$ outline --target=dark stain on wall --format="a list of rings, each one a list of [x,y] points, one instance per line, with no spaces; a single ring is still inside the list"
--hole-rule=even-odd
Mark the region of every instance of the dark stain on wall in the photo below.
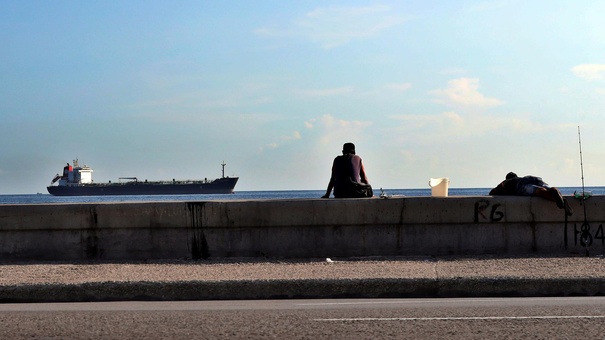
[[[98,222],[98,217],[96,209],[96,206],[91,206],[89,212],[90,227],[87,232],[86,239],[86,257],[89,259],[97,259],[100,257],[99,240],[98,231],[99,233]]]
[[[192,259],[196,260],[209,258],[210,254],[207,240],[205,235],[203,222],[204,218],[204,202],[191,202],[187,203],[190,223],[189,222],[191,253]]]

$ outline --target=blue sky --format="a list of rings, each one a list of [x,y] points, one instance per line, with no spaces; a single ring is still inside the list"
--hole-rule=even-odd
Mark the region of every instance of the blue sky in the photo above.
[[[510,171],[541,176],[552,186],[581,186],[578,125],[582,133],[585,185],[605,185],[605,19],[605,2],[597,1],[204,1],[0,1],[0,141],[0,194],[43,192],[55,173],[74,158],[92,167],[97,183],[130,175],[149,180],[215,178],[220,176],[221,162],[226,161],[226,175],[241,177],[235,191],[264,190],[326,189],[332,163],[345,142],[355,142],[374,188],[427,188],[430,177],[450,177],[450,187],[493,187]]]

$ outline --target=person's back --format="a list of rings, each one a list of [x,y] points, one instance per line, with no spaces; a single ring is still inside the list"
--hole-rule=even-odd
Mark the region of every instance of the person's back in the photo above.
[[[349,197],[358,197],[351,182],[361,183],[361,178],[360,173],[362,166],[362,159],[358,155],[352,154],[347,154],[345,155],[337,156],[334,161],[333,167],[334,185],[334,196],[338,198]]]
[[[521,180],[514,172],[509,172],[506,176],[504,181],[500,183],[497,187],[493,188],[489,193],[489,195],[518,195],[519,193],[518,187]]]
[[[518,195],[518,184],[520,180],[520,178],[509,178],[511,179],[507,179],[502,182],[496,187],[492,189],[489,193],[489,195]]]
[[[326,193],[322,198],[328,198],[333,188],[334,190],[334,197],[339,198],[367,197],[372,195],[371,187],[368,182],[361,157],[355,154],[355,147],[353,143],[345,143],[343,146],[343,155],[335,157],[333,164],[330,181]],[[365,184],[367,188],[362,187],[360,192],[360,184]]]

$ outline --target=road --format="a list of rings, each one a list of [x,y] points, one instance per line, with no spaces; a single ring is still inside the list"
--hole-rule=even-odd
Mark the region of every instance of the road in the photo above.
[[[550,298],[480,298],[452,299],[370,299],[215,301],[157,302],[56,303],[31,304],[0,304],[0,339],[23,339],[42,338],[97,339],[143,338],[150,339],[255,339],[259,338],[300,339],[440,338],[457,339],[514,339],[530,337],[536,339],[560,339],[603,338],[605,331],[605,297],[554,297]]]

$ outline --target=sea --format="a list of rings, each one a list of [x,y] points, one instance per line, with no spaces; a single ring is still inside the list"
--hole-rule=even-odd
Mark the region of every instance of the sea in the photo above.
[[[35,204],[58,203],[92,203],[115,202],[151,202],[229,200],[268,200],[301,199],[320,198],[326,190],[278,190],[276,191],[237,191],[231,194],[183,195],[140,195],[100,196],[54,196],[42,193],[28,194],[0,195],[0,204]],[[431,189],[386,189],[374,188],[374,195],[378,196],[383,193],[390,197],[414,197],[431,196]],[[605,187],[600,186],[596,187],[585,187],[583,192],[582,187],[558,187],[564,196],[579,195],[584,192],[586,196],[599,195],[605,195]],[[486,196],[492,188],[449,188],[448,196]]]

